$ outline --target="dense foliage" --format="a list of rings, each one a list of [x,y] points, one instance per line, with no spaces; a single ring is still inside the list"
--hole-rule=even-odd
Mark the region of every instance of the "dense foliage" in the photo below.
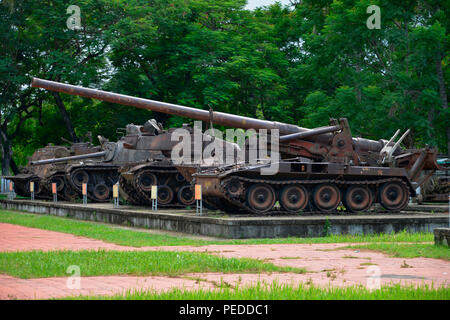
[[[66,23],[70,15],[66,10],[73,2],[61,0],[0,0],[0,136],[3,173],[22,164],[35,149],[50,143],[60,144],[60,136],[74,141],[81,140],[88,130],[115,140],[116,129],[132,122],[139,124],[152,117],[156,118],[167,126],[177,126],[189,120],[107,103],[29,88],[33,76],[195,107],[297,124],[306,127],[326,125],[330,117],[348,117],[354,134],[374,139],[388,138],[398,129],[410,128],[412,133],[405,143],[409,146],[437,145],[442,153],[448,152],[449,137],[447,98],[449,73],[449,19],[445,12],[450,12],[450,1],[342,0],[293,0],[290,6],[274,5],[250,11],[245,9],[246,0],[79,0],[75,3],[81,9],[81,29],[70,30]],[[375,4],[381,8],[381,29],[368,29],[366,22],[371,15],[366,8]]]

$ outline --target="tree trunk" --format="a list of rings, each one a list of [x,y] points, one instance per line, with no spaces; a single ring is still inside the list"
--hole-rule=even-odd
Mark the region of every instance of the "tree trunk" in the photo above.
[[[12,159],[12,151],[10,142],[6,134],[3,130],[0,129],[0,140],[1,144],[2,160],[1,169],[2,167],[2,175],[6,176],[10,174],[10,163]]]
[[[444,78],[442,68],[442,56],[439,52],[438,57],[436,63],[436,67],[437,75],[439,83],[439,91],[442,109],[444,110],[448,108],[448,104],[446,91]],[[450,157],[450,127],[448,126],[446,127],[447,147],[447,153]]]
[[[53,95],[56,103],[59,108],[62,117],[70,136],[71,140],[74,142],[79,142],[79,140],[76,135],[74,130],[73,125],[68,114],[63,101],[62,100],[58,92],[54,92],[52,93]]]

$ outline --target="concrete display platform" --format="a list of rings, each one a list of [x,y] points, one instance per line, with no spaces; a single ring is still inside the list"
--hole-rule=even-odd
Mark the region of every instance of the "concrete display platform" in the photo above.
[[[203,216],[197,216],[194,210],[159,210],[153,213],[149,208],[130,206],[122,206],[117,209],[110,203],[84,205],[77,203],[18,200],[0,199],[0,208],[18,211],[67,217],[76,219],[102,222],[136,227],[180,232],[198,235],[228,238],[251,238],[300,237],[313,237],[324,236],[328,229],[328,234],[372,234],[398,232],[406,229],[409,232],[433,232],[434,229],[448,227],[448,206],[432,205],[424,206],[410,205],[415,209],[397,214],[382,214],[372,213],[365,215],[353,215],[281,216],[239,216],[221,215],[216,212],[205,211]],[[418,207],[429,212],[416,211]]]

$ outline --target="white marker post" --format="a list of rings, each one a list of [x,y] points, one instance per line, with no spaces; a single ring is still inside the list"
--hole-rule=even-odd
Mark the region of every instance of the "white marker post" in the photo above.
[[[53,201],[54,202],[56,203],[57,201],[57,187],[56,183],[52,183],[52,187]]]
[[[86,205],[87,205],[87,184],[85,183],[82,184],[82,188],[83,204]]]
[[[114,208],[119,208],[119,183],[117,183],[113,185],[113,194],[114,204]]]
[[[34,182],[31,181],[30,184],[29,189],[30,187],[31,199],[33,201],[35,200],[34,189]]]
[[[201,185],[195,185],[195,191],[196,209],[196,214],[202,216],[202,198]]]
[[[151,188],[151,193],[152,207],[152,211],[157,211],[157,186],[155,185],[154,184]]]

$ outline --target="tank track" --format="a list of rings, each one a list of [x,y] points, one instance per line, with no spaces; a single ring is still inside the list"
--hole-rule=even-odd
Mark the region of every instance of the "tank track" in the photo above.
[[[409,200],[409,190],[404,180],[397,178],[389,178],[370,181],[348,181],[336,179],[306,180],[290,180],[286,181],[265,179],[257,179],[238,176],[232,176],[232,178],[236,178],[243,182],[250,183],[263,183],[271,185],[284,186],[292,184],[313,185],[317,185],[325,183],[333,183],[339,186],[364,185],[372,185],[378,187],[382,184],[388,182],[397,182],[403,184],[408,192],[407,196]],[[221,182],[220,187],[226,201],[215,201],[206,197],[205,198],[206,202],[210,202],[219,210],[232,213],[241,213],[260,216],[283,215],[290,215],[297,214],[294,212],[286,211],[280,206],[281,209],[273,209],[262,213],[253,209],[247,204],[246,200],[238,199],[231,196],[225,187],[226,179]],[[344,211],[335,210],[326,212],[318,210],[315,208],[310,198],[304,212],[309,215],[316,215],[343,214]],[[396,210],[389,210],[385,209],[379,212],[382,213],[392,213],[400,211],[404,208]]]
[[[177,196],[177,192],[174,191],[180,188],[173,189],[172,184],[173,186],[173,181],[179,173],[178,170],[171,166],[163,167],[159,164],[155,165],[150,164],[137,170],[133,173],[135,177],[141,172],[145,170],[151,170],[152,173],[156,175],[158,181],[158,185],[166,185],[172,188],[173,195],[174,199],[168,204],[163,204],[158,201],[158,207],[171,208],[184,208],[187,206],[178,202]],[[152,205],[151,193],[148,191],[142,189],[137,183],[136,179],[133,178],[132,182],[128,182],[122,176],[120,179],[120,184],[122,191],[126,194],[127,200],[133,204],[148,206]],[[183,180],[183,184],[178,187],[181,187],[191,184]],[[159,183],[162,175],[165,175],[164,183]]]
[[[112,196],[112,186],[118,181],[119,175],[118,170],[120,166],[98,166],[94,165],[92,166],[82,166],[75,168],[70,169],[68,173],[66,173],[66,180],[68,180],[70,185],[81,198],[82,196],[82,186],[78,186],[73,182],[73,178],[77,172],[85,171],[89,174],[90,180],[88,183],[88,187],[87,198],[92,201],[97,202],[107,202],[111,200]],[[109,190],[109,196],[105,199],[99,199],[93,195],[92,189],[93,183],[94,181],[96,186],[100,182],[104,183],[108,186]],[[101,172],[103,176],[98,177],[98,172]],[[91,179],[92,176],[95,179]],[[114,178],[117,176],[117,179]]]
[[[77,196],[76,192],[75,191],[69,183],[64,173],[56,173],[47,178],[45,182],[45,190],[49,191],[50,196],[48,196],[49,199],[53,199],[52,192],[52,180],[55,178],[60,178],[62,179],[64,183],[64,187],[61,191],[57,191],[57,196],[59,201],[60,200],[73,201]]]
[[[132,184],[128,183],[126,179],[121,175],[120,174],[119,181],[120,191],[123,197],[129,202],[134,205],[145,205],[145,204],[138,195],[138,194]]]

